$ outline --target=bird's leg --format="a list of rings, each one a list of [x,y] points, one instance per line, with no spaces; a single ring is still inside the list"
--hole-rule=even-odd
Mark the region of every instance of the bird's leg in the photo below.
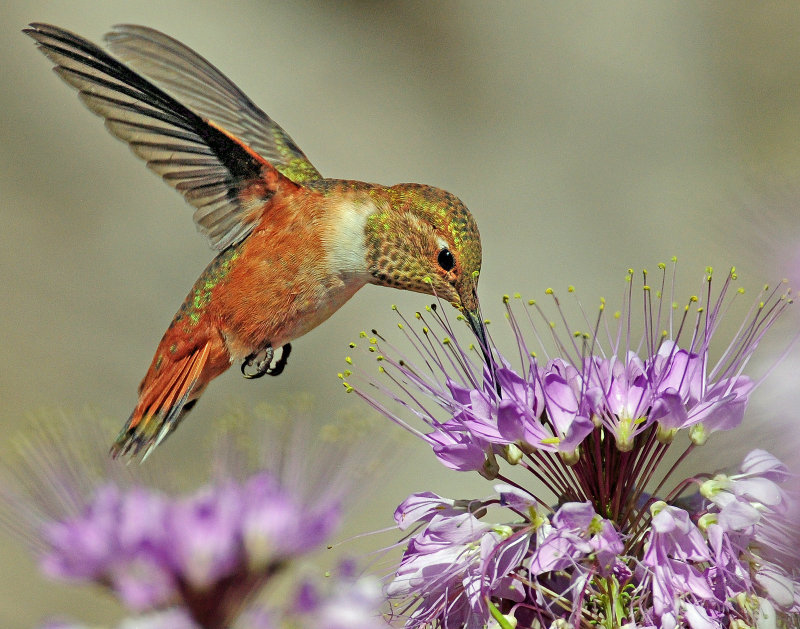
[[[256,379],[265,375],[276,376],[282,373],[287,363],[291,350],[291,344],[288,343],[280,348],[280,354],[274,366],[271,364],[275,354],[275,350],[268,342],[264,347],[252,353],[246,357],[241,366],[241,372],[244,377],[248,379]],[[263,359],[257,360],[262,353],[264,354]],[[253,367],[253,371],[247,370]]]
[[[281,374],[287,365],[288,358],[291,353],[292,348],[290,343],[285,343],[280,349],[281,353],[276,362],[268,371],[269,376],[277,376]]]
[[[269,343],[266,346],[252,353],[246,357],[241,366],[241,372],[244,377],[248,379],[256,379],[262,377],[267,373],[275,351]],[[264,352],[264,357],[261,361],[256,359]],[[247,370],[254,367],[252,372]]]

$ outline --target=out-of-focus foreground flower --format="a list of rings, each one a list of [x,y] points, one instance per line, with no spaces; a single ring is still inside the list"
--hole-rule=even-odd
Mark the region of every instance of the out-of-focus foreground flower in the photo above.
[[[520,352],[514,366],[494,345],[485,349],[493,364],[485,365],[474,347],[459,344],[452,328],[435,306],[398,325],[418,354],[408,358],[375,331],[351,346],[369,350],[378,360],[378,376],[369,375],[350,357],[344,386],[430,445],[437,459],[451,470],[474,471],[495,482],[493,495],[484,499],[452,500],[427,492],[411,495],[394,514],[400,530],[409,530],[405,554],[387,590],[407,627],[476,628],[656,627],[727,628],[800,626],[800,544],[797,486],[784,465],[762,449],[752,451],[734,474],[700,474],[677,483],[671,480],[677,465],[718,431],[735,429],[743,420],[748,399],[758,382],[744,373],[753,351],[792,299],[785,287],[764,288],[726,348],[717,342],[719,325],[743,291],[733,288],[737,273],[732,269],[715,292],[710,268],[705,273],[702,292],[679,307],[674,301],[674,281],[663,264],[656,287],[645,272],[641,300],[634,298],[632,270],[628,274],[623,309],[609,319],[603,301],[595,317],[579,307],[580,324],[574,328],[554,292],[546,291],[557,308],[554,320],[534,300],[506,297],[507,316]],[[681,448],[674,463],[665,456],[671,448]]]
[[[175,629],[236,627],[249,629],[296,626],[373,628],[386,625],[377,612],[382,599],[378,582],[358,577],[352,570],[321,585],[310,579],[289,588],[289,597],[279,601],[256,600],[259,593],[300,556],[323,547],[341,522],[343,503],[355,480],[354,458],[347,444],[328,441],[307,429],[282,427],[258,417],[262,427],[245,436],[242,427],[256,423],[242,414],[228,422],[239,427],[223,431],[217,443],[211,476],[206,483],[191,492],[165,489],[152,465],[145,469],[104,462],[105,448],[101,446],[94,455],[68,435],[80,434],[62,423],[63,430],[45,428],[25,436],[22,457],[5,467],[2,494],[3,520],[32,545],[44,574],[59,580],[94,583],[111,590],[131,615],[119,628]],[[49,627],[80,627],[74,624],[54,622]],[[350,618],[343,625],[333,611]],[[232,442],[238,439],[251,446],[246,449]]]

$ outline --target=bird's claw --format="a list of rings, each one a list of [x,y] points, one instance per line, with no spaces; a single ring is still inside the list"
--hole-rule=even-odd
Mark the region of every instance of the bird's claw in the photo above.
[[[257,357],[262,353],[261,351],[255,352],[246,357],[241,366],[241,374],[247,379],[256,379],[261,377],[268,373],[274,352],[272,347],[268,345],[264,359],[260,361],[256,361]],[[248,370],[254,367],[253,371]]]
[[[273,366],[272,363],[275,353],[274,348],[268,344],[262,349],[252,353],[246,357],[241,366],[241,372],[244,377],[248,379],[257,379],[263,377],[264,375],[277,376],[281,374],[286,366],[291,350],[291,345],[288,343],[280,348],[281,352],[277,360]],[[260,360],[256,360],[263,352],[264,358]]]

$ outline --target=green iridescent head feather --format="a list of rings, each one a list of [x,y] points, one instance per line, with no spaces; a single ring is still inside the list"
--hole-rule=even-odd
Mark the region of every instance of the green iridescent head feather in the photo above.
[[[479,233],[474,219],[464,204],[455,196],[441,189],[419,184],[399,184],[395,186],[370,188],[368,192],[380,209],[367,219],[366,232],[367,257],[371,265],[370,271],[379,284],[431,294],[435,294],[459,307],[474,309],[474,291],[481,265],[482,252]],[[441,268],[436,259],[444,247],[454,255],[455,267],[449,271]]]

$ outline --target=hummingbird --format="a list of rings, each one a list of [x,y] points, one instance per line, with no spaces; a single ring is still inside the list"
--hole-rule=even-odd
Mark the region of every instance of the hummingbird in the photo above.
[[[473,215],[457,197],[433,186],[411,183],[386,186],[352,180],[324,179],[288,134],[213,65],[184,44],[156,30],[138,25],[118,25],[104,37],[109,51],[63,28],[34,22],[24,30],[91,111],[105,119],[105,126],[194,207],[193,221],[217,254],[195,283],[162,338],[139,389],[138,402],[111,448],[111,456],[147,457],[181,422],[211,381],[239,360],[244,377],[278,376],[285,368],[293,341],[325,321],[363,286],[373,284],[433,295],[461,311],[486,353],[488,347],[476,292],[482,257],[480,236]]]

